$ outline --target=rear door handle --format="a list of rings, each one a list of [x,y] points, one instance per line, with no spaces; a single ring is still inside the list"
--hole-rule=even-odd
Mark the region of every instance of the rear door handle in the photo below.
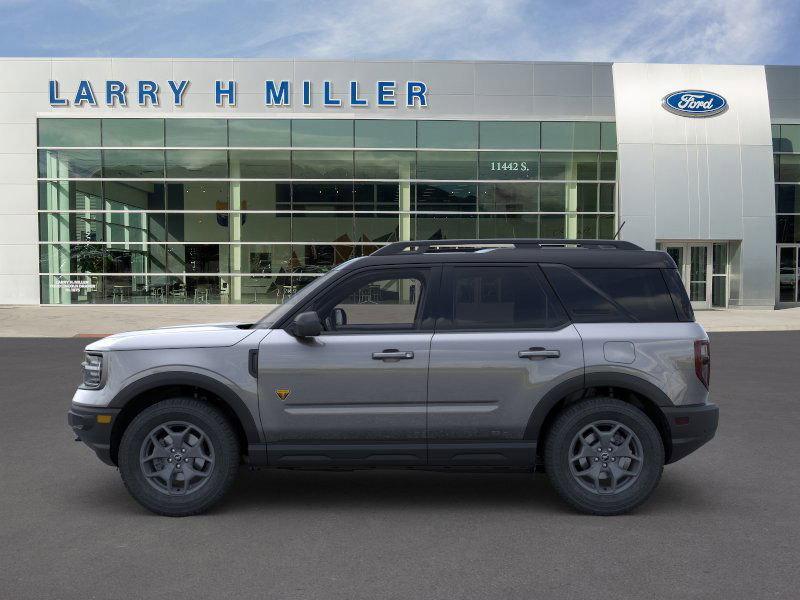
[[[540,347],[533,347],[527,350],[518,351],[519,358],[523,358],[531,360],[543,360],[549,358],[560,358],[560,351],[547,349]]]
[[[387,349],[380,352],[376,352],[372,353],[372,358],[375,360],[408,360],[414,358],[414,351],[401,351],[394,349]]]

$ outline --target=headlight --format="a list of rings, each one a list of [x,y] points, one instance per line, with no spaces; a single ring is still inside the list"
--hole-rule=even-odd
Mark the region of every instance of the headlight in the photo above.
[[[83,380],[82,387],[90,389],[99,389],[102,384],[102,376],[103,358],[101,354],[97,354],[85,353],[85,359],[82,364]]]

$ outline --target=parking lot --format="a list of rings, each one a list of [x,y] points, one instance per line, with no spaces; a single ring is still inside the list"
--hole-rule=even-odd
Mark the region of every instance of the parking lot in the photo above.
[[[0,339],[0,435],[0,598],[399,598],[493,599],[498,598],[798,598],[800,551],[800,433],[800,332],[712,333],[712,392],[721,409],[718,437],[700,451],[669,467],[652,499],[633,515],[607,518],[578,515],[559,501],[545,477],[520,474],[446,474],[400,471],[362,471],[340,473],[242,470],[236,486],[223,504],[206,515],[183,519],[158,518],[138,506],[127,494],[115,469],[102,465],[86,447],[73,441],[64,416],[77,381],[84,339]]]

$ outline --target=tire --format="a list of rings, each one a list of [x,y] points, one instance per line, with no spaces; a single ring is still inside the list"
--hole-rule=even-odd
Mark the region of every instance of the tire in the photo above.
[[[131,496],[144,507],[157,514],[168,516],[187,516],[202,513],[218,502],[230,488],[237,474],[240,462],[240,450],[236,434],[226,417],[214,407],[192,398],[174,398],[161,401],[147,408],[135,417],[123,434],[118,453],[118,464],[123,482]]]
[[[581,512],[596,515],[616,515],[628,512],[642,504],[651,494],[660,480],[665,458],[663,442],[656,427],[643,411],[620,400],[607,398],[592,398],[568,406],[556,418],[547,434],[544,455],[546,471],[556,491],[571,506]]]

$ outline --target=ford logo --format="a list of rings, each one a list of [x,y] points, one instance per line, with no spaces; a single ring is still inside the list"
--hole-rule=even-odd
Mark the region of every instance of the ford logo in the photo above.
[[[701,90],[684,90],[671,93],[665,96],[662,101],[662,105],[666,110],[679,115],[691,117],[706,117],[719,114],[727,110],[728,104],[725,98],[715,93]]]

